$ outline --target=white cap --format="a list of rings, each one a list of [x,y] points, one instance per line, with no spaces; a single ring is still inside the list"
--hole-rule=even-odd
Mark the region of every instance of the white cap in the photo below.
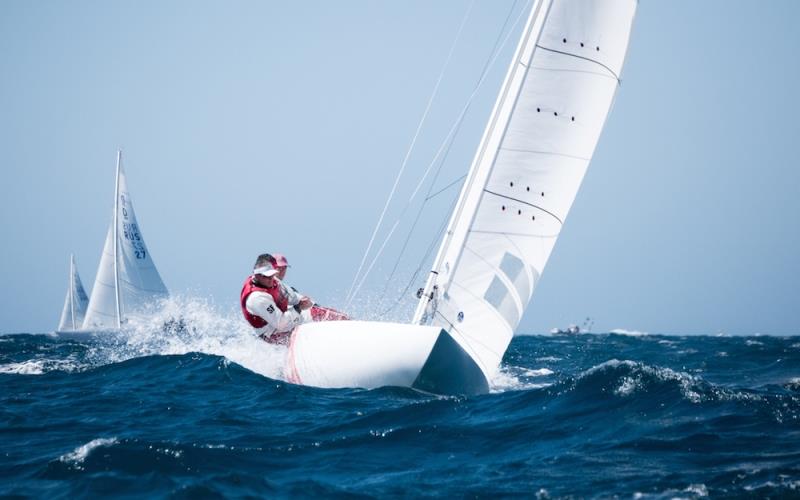
[[[268,277],[277,275],[279,271],[275,269],[271,263],[266,263],[263,267],[259,267],[253,270],[253,275],[263,275]]]

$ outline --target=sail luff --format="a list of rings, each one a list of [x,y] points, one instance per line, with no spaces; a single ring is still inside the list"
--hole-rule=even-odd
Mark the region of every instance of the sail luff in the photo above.
[[[459,248],[459,255],[473,219],[498,150],[490,150],[490,144],[501,139],[502,133],[497,130],[499,124],[504,130],[513,109],[513,102],[517,99],[524,75],[524,67],[520,74],[521,59],[526,52],[531,52],[541,32],[552,0],[538,0],[532,7],[494,107],[475,156],[439,249],[413,318],[412,323],[423,323],[430,319],[425,317],[429,302],[433,296],[433,289],[440,277],[440,271],[450,248]],[[491,163],[483,161],[487,154],[493,155]],[[477,183],[481,188],[475,189]],[[534,39],[533,46],[529,42]]]

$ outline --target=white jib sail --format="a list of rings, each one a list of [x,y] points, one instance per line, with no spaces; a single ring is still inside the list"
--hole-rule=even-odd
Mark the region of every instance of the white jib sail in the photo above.
[[[83,327],[88,330],[101,329],[119,329],[129,316],[168,296],[168,292],[156,268],[146,245],[136,218],[121,162],[121,152],[118,152],[114,210],[113,219],[108,231]]]
[[[68,288],[57,331],[73,331],[81,329],[83,324],[89,300],[81,281],[75,262],[74,255],[70,255],[70,271]]]
[[[572,204],[596,146],[617,88],[637,4],[637,0],[536,0],[532,11],[438,254],[413,321],[417,323],[439,325],[446,328],[479,365],[489,380],[493,377],[534,290]]]

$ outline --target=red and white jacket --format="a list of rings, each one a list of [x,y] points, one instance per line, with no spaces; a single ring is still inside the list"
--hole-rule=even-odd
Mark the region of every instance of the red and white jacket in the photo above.
[[[269,341],[280,343],[288,339],[288,334],[298,325],[304,321],[303,316],[289,303],[298,300],[286,292],[287,288],[276,278],[274,288],[264,288],[254,283],[250,275],[244,282],[240,297],[240,302],[243,315],[250,325],[256,329],[256,334]]]

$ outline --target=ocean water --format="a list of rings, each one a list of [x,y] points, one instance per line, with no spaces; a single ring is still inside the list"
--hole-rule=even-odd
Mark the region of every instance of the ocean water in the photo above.
[[[207,313],[198,305],[202,327],[164,333],[157,321],[141,323],[116,340],[68,340],[46,335],[19,334],[0,336],[0,496],[71,498],[77,496],[222,497],[392,496],[693,498],[713,497],[800,498],[800,337],[754,337],[588,334],[569,336],[520,336],[513,339],[491,393],[476,397],[439,397],[399,388],[326,390],[292,385],[281,379],[282,350],[253,340],[237,320]]]

